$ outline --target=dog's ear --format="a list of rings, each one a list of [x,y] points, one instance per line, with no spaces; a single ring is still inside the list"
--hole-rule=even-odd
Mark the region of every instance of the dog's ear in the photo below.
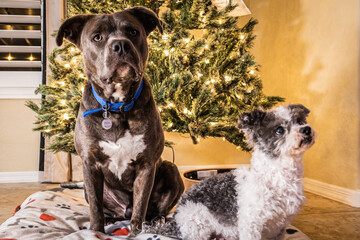
[[[260,124],[264,119],[266,115],[266,112],[264,111],[259,110],[255,110],[251,112],[245,112],[239,115],[238,122],[238,128],[243,131],[250,130],[255,126]]]
[[[58,31],[56,38],[56,42],[58,46],[61,46],[63,42],[63,38],[65,38],[76,45],[76,46],[80,48],[80,41],[81,33],[87,21],[94,17],[94,15],[77,15],[68,19],[64,22],[63,22]]]
[[[304,116],[306,118],[310,112],[310,110],[304,106],[300,104],[290,104],[292,105],[288,105],[288,108],[292,111],[290,112],[295,112],[300,114]]]
[[[129,9],[123,10],[128,12],[137,18],[143,25],[145,29],[147,37],[157,26],[161,34],[163,34],[163,23],[153,11],[147,8],[138,6],[140,7],[127,8]]]

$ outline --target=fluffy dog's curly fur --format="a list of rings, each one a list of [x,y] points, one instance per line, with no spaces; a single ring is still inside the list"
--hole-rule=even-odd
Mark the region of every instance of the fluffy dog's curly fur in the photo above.
[[[163,225],[158,232],[164,234],[188,240],[225,239],[257,240],[264,239],[283,239],[285,228],[300,210],[304,199],[302,179],[303,175],[302,157],[305,151],[313,145],[316,133],[306,122],[306,118],[310,111],[302,105],[289,105],[285,107],[281,106],[271,111],[256,110],[252,112],[244,113],[239,116],[238,127],[246,135],[249,146],[254,149],[251,161],[251,168],[241,167],[232,172],[215,176],[195,185],[183,195],[174,215],[174,221]]]

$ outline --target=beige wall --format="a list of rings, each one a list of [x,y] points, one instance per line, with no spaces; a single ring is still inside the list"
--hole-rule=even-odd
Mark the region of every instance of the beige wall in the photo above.
[[[320,1],[306,0],[269,0],[265,1],[249,0],[246,2],[252,13],[251,17],[258,19],[259,23],[256,29],[257,38],[253,51],[256,61],[262,65],[261,72],[265,93],[269,95],[278,95],[286,98],[289,103],[302,103],[312,110],[309,121],[318,132],[318,139],[313,148],[305,154],[304,162],[305,166],[305,176],[309,178],[351,189],[360,189],[359,148],[359,16],[360,5],[358,0],[339,1],[335,0]]]
[[[176,133],[165,133],[166,139],[175,143],[174,147],[175,153],[175,163],[180,166],[189,165],[193,165],[197,166],[202,165],[225,165],[248,164],[251,156],[250,153],[243,152],[242,150],[236,148],[236,146],[224,141],[220,138],[211,138],[201,139],[199,144],[194,145],[191,139],[188,134],[184,135]],[[165,148],[164,152],[162,157],[166,160],[172,161],[173,158],[171,148]]]
[[[26,100],[13,100],[1,99],[0,104],[0,172],[31,171],[38,171],[39,167],[39,153],[40,133],[32,131],[33,123],[35,120],[35,115],[33,111],[24,106]]]

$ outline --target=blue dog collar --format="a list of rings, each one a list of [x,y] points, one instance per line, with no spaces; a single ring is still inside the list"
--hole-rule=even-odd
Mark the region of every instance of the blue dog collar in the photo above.
[[[139,97],[142,91],[143,85],[143,80],[141,80],[140,86],[129,103],[126,104],[123,102],[114,103],[108,102],[101,98],[95,91],[93,87],[94,86],[91,86],[93,95],[97,101],[102,107],[97,109],[93,109],[83,112],[83,117],[85,117],[90,114],[92,114],[98,112],[102,110],[107,111],[117,112],[130,111],[133,107],[135,102]]]

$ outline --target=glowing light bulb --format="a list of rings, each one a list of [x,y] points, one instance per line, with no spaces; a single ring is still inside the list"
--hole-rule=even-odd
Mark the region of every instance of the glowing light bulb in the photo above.
[[[11,55],[10,55],[6,58],[10,61],[13,59]]]
[[[50,131],[50,129],[46,129],[45,132],[49,133]]]
[[[212,125],[210,126],[214,126],[217,125],[213,122],[209,123]]]
[[[186,107],[184,110],[184,114],[187,114],[188,113],[188,109]]]
[[[169,55],[169,51],[167,50],[165,50],[164,53],[167,57]]]
[[[225,81],[227,81],[227,82],[231,80],[231,77],[227,76],[225,76]]]
[[[252,70],[248,73],[253,74],[256,72],[253,70]]]
[[[226,140],[224,136],[222,139],[224,142]]]
[[[197,138],[197,142],[200,142],[200,138]]]
[[[30,56],[29,59],[31,61],[35,60],[34,59],[33,56]]]
[[[171,47],[170,52],[174,52],[174,48],[172,48]]]
[[[197,75],[199,78],[203,76],[203,74],[199,73]]]
[[[184,56],[184,59],[187,60],[189,58],[186,56]]]
[[[66,104],[66,101],[65,100],[61,100],[61,104],[64,105]]]
[[[189,43],[190,41],[190,39],[184,39],[185,44],[186,43]]]
[[[173,125],[172,121],[169,125],[171,128]]]
[[[160,113],[162,110],[159,106],[158,109]]]
[[[211,83],[214,83],[215,81],[215,79],[211,79]]]
[[[68,120],[69,118],[69,116],[66,112],[63,116],[64,121],[65,120]]]
[[[63,81],[59,83],[61,86],[65,86],[65,81],[64,83]]]
[[[171,103],[170,104],[169,102],[168,107],[173,107],[175,105]]]
[[[211,62],[207,59],[205,61],[205,63],[209,64],[207,63]]]
[[[210,83],[210,81],[206,81],[205,84],[209,85]]]
[[[206,44],[204,48],[207,49],[210,47],[207,45]]]
[[[70,63],[69,65],[68,63],[64,65],[66,69],[67,68],[70,68]]]
[[[219,24],[222,24],[222,20],[219,20]]]
[[[80,74],[78,75],[82,78],[84,78],[84,74]]]
[[[75,48],[72,47],[70,50],[71,53],[74,53],[75,52]]]
[[[72,62],[75,63],[76,63],[76,59],[73,59]]]
[[[168,34],[164,34],[162,37],[163,40],[166,41],[168,40]]]
[[[243,35],[241,35],[240,38],[242,40],[246,37]]]

